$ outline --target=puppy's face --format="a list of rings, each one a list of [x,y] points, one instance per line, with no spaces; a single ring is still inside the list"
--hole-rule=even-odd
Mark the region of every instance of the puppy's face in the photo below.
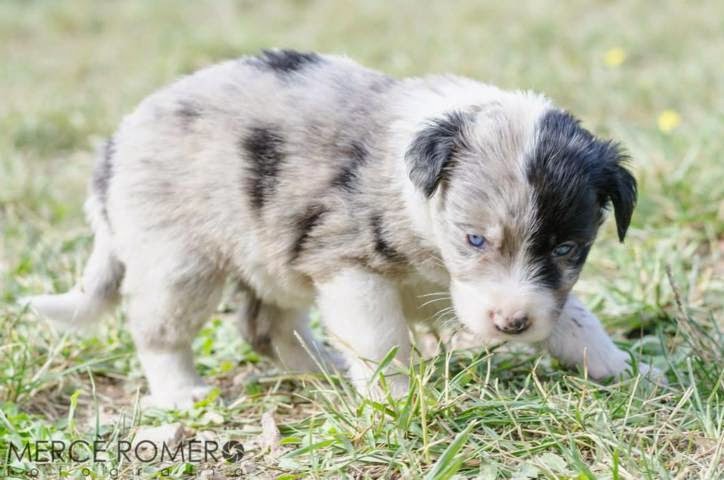
[[[578,278],[608,206],[613,204],[620,240],[624,238],[636,200],[636,181],[621,164],[622,157],[615,144],[598,139],[581,127],[576,119],[567,113],[537,104],[532,107],[519,99],[512,102],[490,104],[463,112],[455,111],[432,121],[418,133],[407,153],[411,181],[430,199],[437,241],[451,278],[451,294],[457,316],[467,328],[485,340],[541,341],[549,336],[570,290]]]

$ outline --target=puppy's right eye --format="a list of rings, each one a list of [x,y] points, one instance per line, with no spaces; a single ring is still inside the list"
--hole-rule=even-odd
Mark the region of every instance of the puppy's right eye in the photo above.
[[[577,245],[573,242],[565,242],[553,248],[552,255],[555,257],[560,257],[567,256],[574,251]]]
[[[473,247],[477,249],[481,249],[485,247],[486,241],[485,237],[484,237],[480,235],[472,234],[468,234],[467,236],[467,240],[469,244]]]

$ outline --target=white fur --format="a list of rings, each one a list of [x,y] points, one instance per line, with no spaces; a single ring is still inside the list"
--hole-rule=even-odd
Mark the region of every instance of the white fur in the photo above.
[[[184,348],[177,350],[166,351],[154,349],[138,349],[138,355],[151,388],[151,396],[145,399],[145,404],[149,406],[168,409],[173,408],[184,409],[191,408],[195,402],[203,399],[211,390],[195,370],[192,352],[188,349]]]
[[[379,386],[370,384],[371,376],[377,367],[377,363],[394,347],[398,347],[397,358],[397,366],[407,367],[410,359],[410,344],[408,328],[404,315],[398,286],[384,277],[357,269],[350,269],[342,271],[331,279],[318,285],[319,296],[317,302],[329,333],[336,345],[345,355],[349,363],[349,378],[361,393],[379,395]],[[398,395],[407,390],[407,379],[392,368],[387,378],[392,393]]]

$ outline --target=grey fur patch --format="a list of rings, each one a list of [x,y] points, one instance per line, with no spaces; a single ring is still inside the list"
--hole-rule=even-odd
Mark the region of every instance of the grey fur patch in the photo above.
[[[106,141],[101,154],[96,163],[92,176],[92,189],[96,196],[101,207],[103,218],[108,222],[107,201],[108,191],[113,172],[113,157],[115,153],[115,143],[112,136]]]
[[[273,194],[276,188],[278,181],[277,175],[281,164],[285,156],[283,151],[284,139],[276,132],[279,128],[261,127],[255,127],[241,140],[242,156],[248,156],[250,161],[247,167],[247,192],[252,208],[258,212],[262,209],[265,203]]]
[[[397,80],[391,77],[386,76],[382,76],[381,79],[375,82],[371,83],[369,88],[373,92],[378,93],[382,93],[388,90],[395,84],[397,83]]]
[[[259,325],[260,318],[260,312],[263,305],[261,300],[252,293],[251,298],[245,313],[249,330],[249,341],[253,349],[257,352],[263,355],[272,356],[273,352],[271,336],[269,332],[265,332],[262,325]]]
[[[199,106],[192,102],[188,100],[179,100],[178,104],[178,108],[176,111],[176,113],[179,117],[183,126],[187,128],[197,119],[201,116],[201,110]]]
[[[239,283],[239,287],[243,295],[244,303],[240,312],[240,317],[242,334],[244,338],[252,347],[258,353],[269,356],[273,356],[272,341],[268,324],[262,316],[262,310],[265,308],[262,300],[255,294],[253,290],[243,283]]]
[[[334,177],[331,183],[331,187],[339,188],[348,192],[353,192],[357,190],[358,174],[359,170],[367,162],[368,154],[368,150],[362,142],[353,141],[345,148],[340,151],[341,156],[348,159],[348,163],[342,167],[341,171]]]

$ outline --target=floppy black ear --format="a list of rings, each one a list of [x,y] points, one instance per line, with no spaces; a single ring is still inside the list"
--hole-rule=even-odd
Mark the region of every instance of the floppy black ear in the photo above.
[[[415,186],[421,190],[428,198],[432,196],[440,183],[446,176],[450,169],[453,156],[464,143],[463,133],[466,123],[470,121],[469,115],[459,111],[453,111],[440,118],[430,121],[428,125],[416,135],[407,151],[406,156],[409,172],[409,177]]]
[[[610,201],[613,206],[619,240],[623,242],[632,217],[637,198],[637,182],[631,173],[623,165],[627,159],[615,144],[609,144],[609,150],[604,169],[603,182],[601,186],[601,192],[604,196],[604,204]]]

